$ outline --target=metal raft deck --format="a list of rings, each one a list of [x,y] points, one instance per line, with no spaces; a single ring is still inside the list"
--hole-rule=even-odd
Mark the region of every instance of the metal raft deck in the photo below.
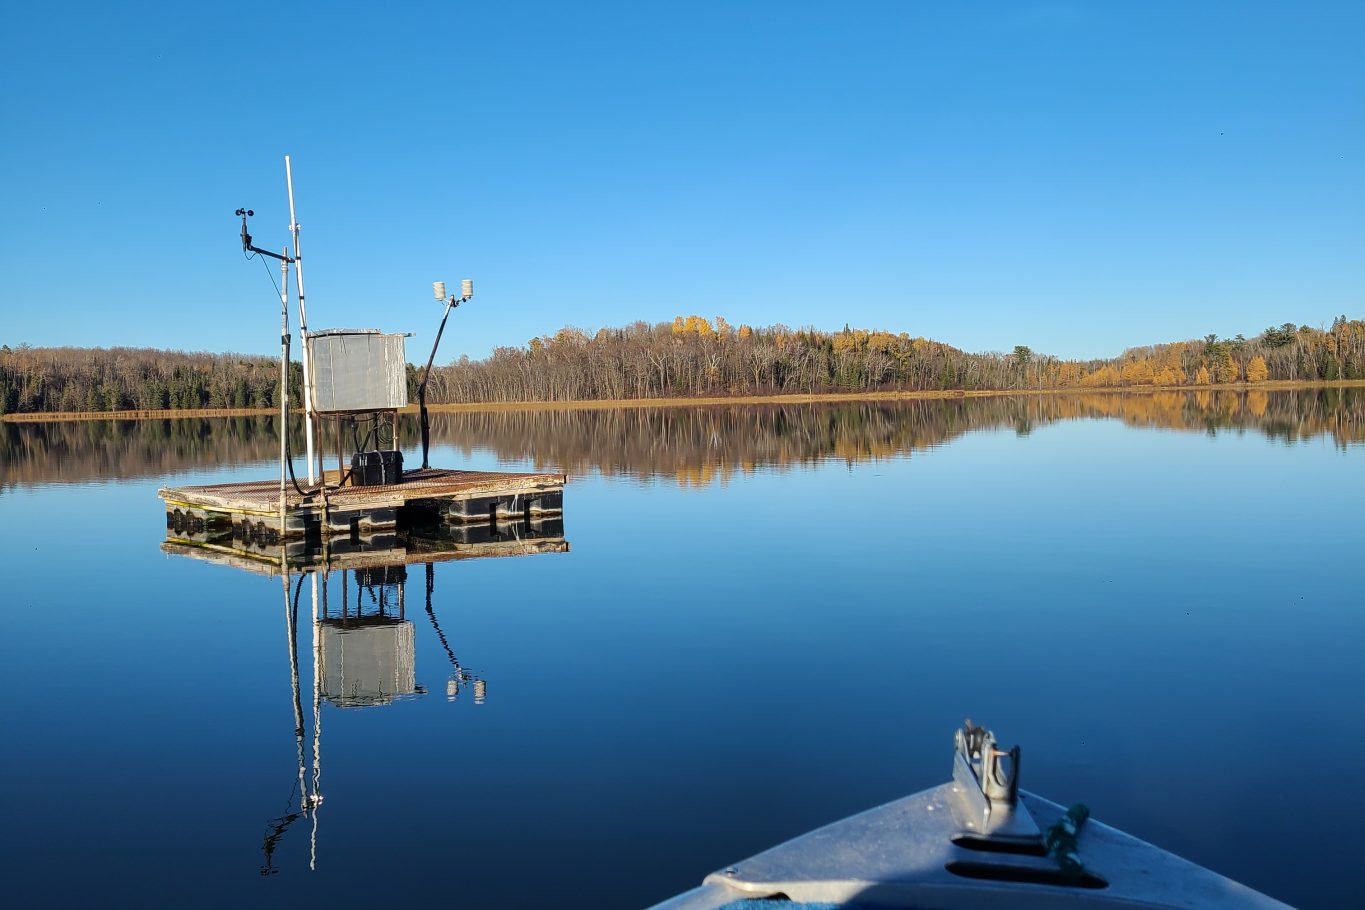
[[[561,514],[565,474],[488,472],[435,469],[405,470],[401,484],[323,489],[321,485],[301,485],[304,496],[286,484],[286,511],[283,532],[286,539],[311,534],[346,534],[397,527],[401,517],[442,520],[461,523]],[[275,539],[280,533],[279,480],[162,488],[157,493],[166,503],[168,528],[193,531],[218,530],[243,539]]]

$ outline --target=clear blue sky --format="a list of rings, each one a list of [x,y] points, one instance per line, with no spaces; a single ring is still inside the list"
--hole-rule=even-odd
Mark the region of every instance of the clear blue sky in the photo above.
[[[279,248],[288,222],[281,156],[293,155],[312,324],[416,331],[409,359],[422,359],[439,314],[429,282],[474,277],[479,296],[453,316],[440,360],[525,341],[569,323],[588,329],[697,312],[737,323],[880,327],[933,337],[973,351],[1024,345],[1065,356],[1108,356],[1134,344],[1365,315],[1365,3],[1030,2],[1002,3],[693,3],[299,4],[279,4],[11,4],[0,32],[3,216],[0,238],[0,342],[138,346],[269,353],[277,349],[277,301],[260,264],[241,260],[233,209],[252,206],[257,243]]]

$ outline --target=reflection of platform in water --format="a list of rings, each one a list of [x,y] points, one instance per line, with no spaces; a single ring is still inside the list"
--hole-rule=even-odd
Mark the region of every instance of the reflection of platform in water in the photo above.
[[[433,524],[405,532],[393,532],[328,538],[324,547],[321,541],[291,540],[283,544],[263,542],[255,536],[244,539],[203,527],[170,532],[161,546],[164,553],[190,557],[270,576],[282,575],[281,553],[291,575],[317,568],[348,569],[440,562],[469,559],[568,552],[571,546],[564,538],[564,518],[556,516],[539,519],[456,525]]]
[[[322,698],[340,707],[385,705],[400,697],[417,693],[414,653],[415,649],[414,625],[408,620],[382,624],[369,624],[352,627],[323,623],[320,629],[321,650]]]
[[[406,619],[405,589],[408,578],[407,565],[397,564],[342,571],[340,604],[325,600],[321,606],[319,624],[321,697],[339,707],[383,706],[398,698],[424,692],[416,685],[414,625]],[[354,601],[347,575],[354,581]]]
[[[561,513],[565,474],[486,472],[437,469],[405,470],[402,483],[371,486],[349,486],[323,490],[320,486],[304,487],[302,495],[291,486],[286,487],[283,537],[290,539],[316,534],[326,536],[397,527],[403,523],[401,513],[413,513],[459,523],[549,515]],[[277,540],[281,532],[279,480],[162,488],[157,493],[166,503],[168,527],[211,527],[231,529],[237,536]]]
[[[474,555],[469,548],[496,544],[496,521],[488,529],[453,529],[445,536],[427,537],[391,534],[339,538],[302,555],[315,561],[310,565],[282,562],[293,542],[272,548],[276,555],[267,560],[264,551],[250,552],[233,548],[253,545],[227,537],[226,542],[165,542],[163,551],[190,555],[279,577],[284,599],[293,705],[296,772],[285,813],[269,821],[264,839],[262,875],[276,874],[275,853],[288,827],[299,818],[311,818],[309,869],[315,868],[321,788],[322,722],[324,704],[340,709],[373,708],[429,694],[416,680],[415,624],[406,616],[412,564],[423,563],[422,608],[450,664],[445,686],[446,701],[457,702],[463,690],[472,689],[473,705],[484,705],[489,694],[486,679],[462,666],[438,621],[433,601],[437,561]],[[307,583],[312,599],[312,779],[307,779],[308,757],[299,662],[298,619],[300,596]],[[535,523],[537,533],[555,538],[539,542],[564,547],[562,519]]]

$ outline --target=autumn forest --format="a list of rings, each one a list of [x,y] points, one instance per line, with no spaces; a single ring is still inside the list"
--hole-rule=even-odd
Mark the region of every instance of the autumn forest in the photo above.
[[[1202,339],[1132,348],[1111,359],[1064,360],[1021,345],[1006,353],[968,353],[944,343],[902,333],[847,328],[835,333],[775,326],[759,328],[691,315],[655,325],[640,322],[591,334],[569,327],[517,347],[502,347],[483,360],[463,358],[433,371],[429,400],[437,403],[611,400],[930,390],[1019,390],[1212,387],[1271,380],[1322,381],[1365,379],[1365,321],[1339,317],[1326,329],[1288,323],[1249,337],[1222,338],[1212,334]],[[0,346],[0,413],[189,409],[265,408],[277,405],[278,361],[266,357],[125,348],[44,348]],[[415,387],[419,371],[409,367],[409,384]],[[300,366],[294,363],[291,384],[299,381]]]

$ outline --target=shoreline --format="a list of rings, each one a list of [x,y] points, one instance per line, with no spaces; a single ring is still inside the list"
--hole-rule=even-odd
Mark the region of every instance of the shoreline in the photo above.
[[[447,413],[505,411],[608,410],[693,407],[810,404],[869,401],[900,401],[1059,395],[1142,395],[1167,392],[1286,391],[1333,388],[1365,388],[1365,379],[1357,380],[1312,381],[1284,380],[1249,383],[1245,382],[1196,386],[1113,386],[1109,387],[994,390],[930,390],[688,397],[601,400],[446,403],[428,405],[429,413]],[[62,412],[26,412],[0,415],[0,423],[35,423],[112,420],[164,420],[269,416],[278,414],[278,408],[220,408]],[[419,407],[409,404],[399,413],[416,414]],[[301,409],[291,408],[290,414],[301,414]]]

